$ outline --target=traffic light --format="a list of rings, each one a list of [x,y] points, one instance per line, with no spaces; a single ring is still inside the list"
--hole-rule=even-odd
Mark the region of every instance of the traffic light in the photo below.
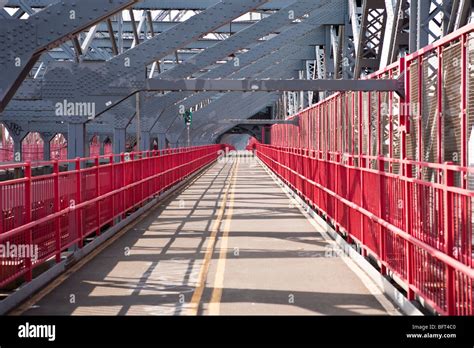
[[[186,126],[191,126],[192,122],[192,112],[188,110],[184,113],[184,119]]]

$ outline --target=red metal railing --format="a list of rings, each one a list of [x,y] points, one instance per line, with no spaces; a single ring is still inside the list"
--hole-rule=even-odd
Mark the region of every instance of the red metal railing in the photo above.
[[[20,277],[28,281],[32,279],[32,272],[34,268],[52,258],[59,262],[61,258],[61,253],[74,245],[83,246],[85,238],[99,234],[104,227],[113,225],[116,219],[139,207],[155,196],[167,190],[191,174],[216,160],[224,145],[212,145],[208,146],[154,151],[80,159],[73,161],[56,161],[34,164],[40,167],[51,166],[53,173],[39,176],[32,176],[32,163],[0,166],[0,170],[7,169],[16,169],[24,174],[22,178],[0,182],[0,244],[3,248],[0,257],[0,288]],[[61,170],[65,165],[74,167],[74,170]],[[23,248],[23,253],[16,252],[12,247]]]
[[[44,160],[43,144],[22,144],[22,152],[23,160],[35,162]],[[50,149],[50,159],[63,160],[67,159],[67,144],[51,144]],[[14,162],[14,147],[12,143],[7,143],[0,147],[0,162]],[[100,152],[100,144],[93,143],[95,144],[90,144],[90,157],[99,156]],[[112,144],[108,143],[104,145],[104,154],[109,155],[113,153]]]
[[[418,296],[441,314],[458,315],[473,315],[474,266],[473,261],[474,132],[474,93],[468,91],[474,87],[474,75],[470,67],[474,64],[474,25],[469,25],[433,44],[368,77],[373,78],[396,78],[405,72],[405,99],[388,92],[358,92],[338,93],[294,116],[298,118],[298,125],[274,125],[271,132],[271,146],[257,145],[257,154],[264,162],[305,199],[329,218],[340,232],[359,242],[365,254],[369,253],[376,257],[384,274],[390,269],[407,289],[407,297],[411,300]]]

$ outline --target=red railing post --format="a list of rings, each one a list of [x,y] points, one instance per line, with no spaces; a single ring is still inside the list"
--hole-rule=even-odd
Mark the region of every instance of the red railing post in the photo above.
[[[467,149],[469,135],[468,135],[467,112],[468,89],[467,88],[468,79],[467,72],[467,46],[468,42],[466,33],[461,38],[461,70],[462,68],[461,77],[461,115],[460,113],[461,121],[461,162],[460,160],[461,166],[466,167],[468,166],[468,147]],[[468,174],[463,172],[461,180],[462,184],[462,188],[468,188]],[[465,210],[463,206],[463,211]]]
[[[111,184],[111,191],[113,191],[116,189],[115,186],[115,174],[114,155],[112,154],[110,155],[109,156],[109,163],[111,168],[110,173],[111,171],[111,178],[110,176]],[[111,226],[115,225],[115,200],[116,196],[114,195],[112,196],[111,197],[111,214],[110,218],[112,219],[111,222]]]
[[[97,199],[101,195],[100,190],[100,163],[99,158],[97,155],[94,160],[95,166],[95,173],[96,175],[95,179],[96,189],[96,195]],[[97,228],[96,235],[98,236],[100,235],[101,223],[101,202],[99,199],[96,204],[96,215],[97,213],[96,220]]]
[[[31,164],[28,160],[25,165],[25,173],[24,175],[26,179],[25,184],[25,189],[24,193],[25,195],[24,199],[25,205],[25,224],[31,223],[32,219],[32,173]],[[25,266],[27,270],[25,277],[27,282],[32,281],[32,268],[33,270],[32,259],[33,255],[25,255]],[[32,229],[28,229],[27,234],[27,246],[32,250],[37,249],[33,247],[33,233]]]
[[[54,198],[53,196],[54,202],[53,201],[55,214],[61,210],[60,204],[60,196],[59,179],[60,173],[59,168],[59,164],[57,160],[53,160],[53,170]],[[61,229],[60,222],[61,218],[56,216],[54,223],[55,228],[55,232],[56,254],[55,259],[58,264],[61,260],[61,253],[62,249],[61,240]]]
[[[360,201],[356,203],[362,207],[366,208],[364,201],[365,192],[364,185],[364,177],[365,172],[361,168],[366,168],[363,145],[363,120],[364,116],[363,107],[363,100],[362,93],[360,90],[357,94],[358,100],[358,109],[357,107],[358,115],[357,119],[358,121],[358,161],[358,167],[354,171],[359,171],[360,189]],[[364,221],[364,215],[357,213],[360,217],[360,224],[361,248],[361,252],[362,256],[367,257],[366,240],[366,231]]]
[[[138,161],[136,161],[135,157],[135,153],[131,152],[133,153],[130,153],[130,158],[129,167],[131,167],[131,173],[132,180],[131,178],[131,183],[132,183],[139,179],[137,179],[137,171],[136,166]],[[140,189],[141,185],[140,183],[140,187],[134,186],[131,189],[131,204],[132,212],[136,205],[136,197],[138,189]],[[127,184],[131,184],[129,183],[127,182]]]
[[[386,195],[385,188],[385,163],[380,154],[378,154],[379,185],[379,207],[378,205],[379,214],[378,214],[381,219],[385,220],[386,205],[385,204]],[[383,275],[387,274],[387,268],[384,263],[388,261],[386,255],[386,237],[385,228],[382,226],[380,226],[380,231],[379,250],[381,265],[380,271]],[[380,130],[378,135],[380,138]]]
[[[405,216],[405,228],[407,233],[412,234],[412,213],[413,209],[411,196],[410,184],[409,180],[412,176],[412,163],[405,163],[406,173],[407,178],[404,182],[404,200],[403,204]],[[407,298],[411,301],[415,299],[415,294],[411,287],[414,281],[414,249],[413,245],[407,241],[403,241],[406,249],[406,261],[407,283],[408,287],[407,292]]]
[[[82,209],[76,207],[82,202],[82,182],[81,163],[81,159],[77,157],[75,161],[76,177],[76,201],[74,205],[74,209],[76,210],[76,216],[77,222],[76,220],[77,232],[77,237],[79,248],[83,248],[83,232]]]
[[[346,168],[346,187],[348,188],[352,187],[351,177],[352,176],[348,174],[353,170],[354,163],[354,159],[353,156],[349,156],[347,159],[345,166]],[[352,244],[354,240],[352,237],[351,231],[347,230],[346,240],[348,244]],[[354,212],[353,208],[347,206],[347,210],[349,215],[354,214]],[[351,140],[353,145],[353,143],[354,139],[352,138]],[[349,222],[350,220],[350,215],[348,218]],[[352,130],[354,127],[353,125]]]
[[[454,186],[454,172],[447,167],[450,165],[454,165],[454,163],[446,162],[443,169],[444,177],[444,202],[443,206],[444,214],[444,231],[446,247],[446,252],[448,256],[454,257],[455,252],[454,248],[455,234],[453,209],[454,205],[453,197],[453,193],[448,189]],[[446,295],[447,315],[456,315],[456,295],[455,272],[453,268],[446,264]]]
[[[126,178],[125,174],[126,172],[125,168],[126,170],[125,154],[121,152],[120,159],[120,164],[122,176],[122,186],[123,188],[127,186]],[[126,193],[128,189],[124,189],[121,193],[122,207],[122,219],[125,219],[126,215],[127,208],[126,203]]]

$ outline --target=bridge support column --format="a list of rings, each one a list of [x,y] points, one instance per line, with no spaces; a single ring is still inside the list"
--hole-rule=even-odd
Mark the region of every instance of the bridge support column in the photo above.
[[[68,125],[68,159],[74,159],[78,157],[83,158],[86,154],[86,123],[80,123],[70,122]]]
[[[120,154],[126,151],[126,129],[124,128],[114,128],[113,141],[113,150],[114,154]]]
[[[24,155],[22,149],[22,141],[24,140],[25,136],[15,136],[13,137],[14,143],[14,147],[13,160],[16,162],[22,162],[24,159]]]
[[[14,142],[13,149],[13,162],[20,162],[24,161],[22,147],[22,142],[29,133],[29,125],[26,123],[18,122],[4,122],[5,125]]]
[[[48,161],[51,159],[51,150],[50,141],[46,140],[48,139],[43,139],[43,160]]]
[[[161,133],[159,134],[158,135],[158,149],[161,150],[166,149],[166,134],[162,133]]]
[[[87,144],[85,153],[85,157],[89,157],[91,156],[91,152],[90,152],[92,141],[96,135],[94,134],[88,134],[87,139]],[[100,143],[100,137],[101,136],[97,135],[97,138]],[[100,151],[99,149],[99,153],[100,155]]]
[[[143,151],[149,151],[151,148],[151,134],[152,133],[143,131],[141,132],[140,141],[140,150]]]
[[[103,140],[102,136],[99,136],[100,152],[98,153],[102,156],[105,155],[105,141],[107,138],[106,136]]]
[[[43,141],[43,160],[47,161],[51,160],[51,144],[50,144],[52,140],[55,136],[55,134],[47,133],[40,133],[41,137]]]

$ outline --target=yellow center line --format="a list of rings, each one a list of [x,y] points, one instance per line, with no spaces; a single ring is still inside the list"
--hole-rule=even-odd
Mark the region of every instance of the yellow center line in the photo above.
[[[217,235],[219,231],[226,208],[228,198],[235,172],[236,166],[236,162],[233,163],[231,178],[229,181],[221,203],[221,206],[218,212],[217,217],[213,225],[206,250],[204,258],[203,266],[201,267],[196,288],[191,299],[190,306],[186,312],[187,315],[198,315],[200,303],[206,286],[206,282],[212,257],[217,239]]]
[[[237,156],[237,162],[232,176],[231,193],[229,203],[228,211],[226,215],[226,219],[224,224],[223,233],[221,241],[219,257],[216,272],[212,294],[208,313],[211,315],[220,315],[220,305],[224,283],[224,277],[226,260],[226,256],[228,249],[228,240],[234,207],[235,191],[238,167],[239,165],[239,159]]]

